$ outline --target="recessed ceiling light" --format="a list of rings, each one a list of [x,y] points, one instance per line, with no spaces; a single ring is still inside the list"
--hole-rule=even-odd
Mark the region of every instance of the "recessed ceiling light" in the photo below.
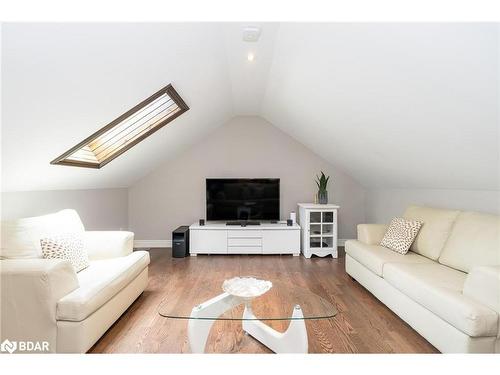
[[[243,29],[243,41],[248,42],[256,42],[259,40],[261,32],[261,28],[259,27],[248,26]]]
[[[247,59],[247,60],[251,62],[254,61],[255,56],[254,55],[254,54],[250,52],[249,54],[248,52]]]

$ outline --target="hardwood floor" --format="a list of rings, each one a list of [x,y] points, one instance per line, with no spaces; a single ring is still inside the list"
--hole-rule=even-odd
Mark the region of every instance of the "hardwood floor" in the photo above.
[[[92,348],[90,353],[189,353],[187,338],[187,320],[164,318],[158,314],[158,307],[165,298],[180,298],[184,301],[193,300],[192,306],[197,303],[196,291],[203,290],[220,291],[219,280],[235,276],[250,275],[302,286],[331,302],[339,312],[333,319],[306,321],[310,353],[436,353],[436,349],[361,286],[346,274],[343,256],[337,259],[327,258],[311,258],[284,256],[228,256],[218,255],[191,257],[178,259],[172,258],[170,249],[151,249],[150,280],[146,290]],[[269,353],[270,351],[251,337],[243,333],[239,321],[215,321],[207,342],[206,353]],[[276,321],[265,323],[280,331],[286,330],[288,322]]]

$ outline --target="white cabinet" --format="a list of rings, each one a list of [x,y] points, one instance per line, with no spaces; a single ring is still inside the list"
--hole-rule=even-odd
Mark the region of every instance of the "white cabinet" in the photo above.
[[[337,214],[339,206],[328,204],[308,204],[302,203],[298,205],[299,207],[299,223],[302,228],[301,243],[302,254],[308,259],[313,255],[322,256],[332,255],[335,259],[338,255],[337,246]]]
[[[228,226],[223,223],[208,223],[202,227],[197,223],[190,226],[190,254],[194,256],[198,254],[292,254],[296,256],[300,255],[300,226],[296,224],[289,226],[284,223],[263,223],[258,226],[249,226],[245,227],[235,226]]]
[[[265,231],[263,239],[263,246],[266,254],[277,254],[290,253],[298,255],[300,252],[300,228],[299,230],[287,231]]]
[[[190,253],[202,253],[223,254],[227,254],[227,234],[222,231],[208,230],[194,230],[190,228]]]

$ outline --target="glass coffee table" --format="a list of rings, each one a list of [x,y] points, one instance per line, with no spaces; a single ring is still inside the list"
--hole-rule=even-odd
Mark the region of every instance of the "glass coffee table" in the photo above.
[[[211,328],[215,321],[224,320],[241,321],[243,331],[251,336],[276,353],[308,353],[308,339],[305,321],[313,319],[329,319],[335,317],[337,310],[330,302],[312,292],[308,288],[295,284],[286,284],[271,279],[272,287],[262,295],[249,297],[227,292],[222,289],[223,280],[220,281],[210,281],[209,285],[201,291],[192,290],[186,295],[173,295],[165,299],[160,305],[158,310],[160,315],[166,318],[187,320],[188,339],[191,352],[196,353],[203,353]],[[285,332],[279,332],[268,326],[264,321],[291,321]]]

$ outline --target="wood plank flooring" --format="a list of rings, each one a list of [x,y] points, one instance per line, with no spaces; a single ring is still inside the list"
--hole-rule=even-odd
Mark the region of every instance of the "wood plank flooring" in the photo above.
[[[189,353],[187,338],[187,320],[164,318],[158,314],[158,307],[165,298],[193,299],[193,306],[199,301],[198,291],[210,289],[216,295],[220,289],[219,280],[236,276],[251,275],[307,288],[335,305],[339,313],[332,319],[306,321],[310,353],[436,353],[436,349],[367,291],[345,273],[344,256],[337,258],[311,258],[284,256],[236,256],[212,255],[178,259],[172,258],[170,249],[151,249],[150,280],[146,290],[91,349],[90,353]],[[215,321],[207,342],[206,353],[271,353],[268,349],[243,332],[239,321]],[[289,322],[275,321],[265,323],[280,331],[285,331]]]

